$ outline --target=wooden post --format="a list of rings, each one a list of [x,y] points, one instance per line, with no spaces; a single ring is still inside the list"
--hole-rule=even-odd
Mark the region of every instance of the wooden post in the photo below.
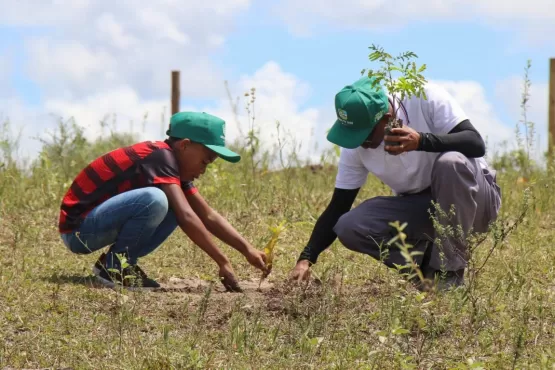
[[[548,127],[549,133],[548,142],[549,144],[548,149],[548,153],[550,160],[553,159],[553,147],[555,144],[555,58],[550,58],[549,79],[549,84],[548,117]]]
[[[180,72],[178,71],[172,71],[171,76],[172,85],[171,88],[171,103],[172,107],[171,109],[172,115],[178,112],[179,112],[180,90]]]

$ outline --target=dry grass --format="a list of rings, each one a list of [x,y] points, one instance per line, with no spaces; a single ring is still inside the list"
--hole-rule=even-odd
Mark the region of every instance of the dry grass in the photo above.
[[[244,283],[245,293],[224,293],[216,281],[216,265],[178,229],[162,247],[139,262],[150,275],[175,288],[154,292],[120,292],[94,286],[90,270],[100,252],[85,256],[72,255],[65,249],[56,230],[60,199],[73,176],[91,158],[133,138],[110,137],[96,143],[88,143],[66,127],[54,143],[46,145],[42,158],[26,175],[5,156],[0,174],[0,368],[147,369],[228,368],[457,369],[555,368],[555,252],[552,246],[555,209],[549,175],[540,171],[530,172],[528,182],[517,181],[522,171],[511,167],[499,175],[504,200],[500,224],[473,253],[471,273],[488,261],[464,289],[443,295],[419,293],[399,275],[369,257],[349,251],[336,243],[322,255],[314,271],[319,280],[299,286],[286,282],[288,274],[333,190],[335,167],[327,164],[321,167],[289,169],[273,172],[262,169],[253,172],[249,155],[238,165],[217,162],[199,183],[200,191],[214,207],[227,216],[234,226],[255,245],[262,249],[271,236],[269,228],[287,220],[287,230],[280,235],[271,276],[258,292],[259,274],[234,250],[222,245]],[[385,187],[372,177],[356,203],[370,196],[389,193]],[[501,229],[517,222],[524,209],[524,217],[511,233],[500,239]]]

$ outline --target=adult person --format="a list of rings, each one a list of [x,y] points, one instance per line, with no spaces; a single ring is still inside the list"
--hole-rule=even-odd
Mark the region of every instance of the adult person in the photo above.
[[[100,282],[111,287],[118,283],[128,288],[155,288],[161,286],[153,279],[148,277],[138,263],[138,259],[152,253],[179,226],[190,239],[210,256],[218,266],[223,285],[229,290],[241,290],[229,260],[213,241],[211,233],[243,254],[250,264],[266,273],[265,254],[255,248],[247,241],[219,214],[203,199],[193,181],[206,172],[206,167],[218,158],[234,163],[240,161],[240,156],[225,146],[225,121],[215,116],[202,112],[178,112],[171,117],[166,141],[144,141],[130,146],[117,149],[96,159],[79,173],[63,198],[59,218],[59,230],[62,240],[70,251],[77,254],[88,254],[108,246],[109,250],[100,256],[93,269]],[[129,266],[125,267],[116,255],[125,257]]]
[[[373,87],[373,78],[364,77],[342,89],[335,97],[336,120],[326,139],[342,148],[336,178],[334,192],[328,205],[317,221],[309,240],[290,275],[292,280],[303,280],[308,278],[311,266],[317,262],[318,256],[337,239],[348,249],[370,255],[390,267],[407,264],[399,248],[387,243],[398,233],[388,224],[393,221],[406,222],[407,243],[414,245],[412,251],[422,252],[415,259],[426,279],[435,280],[439,290],[463,285],[465,268],[469,257],[467,237],[471,231],[486,232],[490,223],[496,219],[501,203],[500,189],[496,182],[496,172],[485,162],[485,144],[480,134],[474,127],[461,107],[447,91],[436,84],[428,83],[424,85],[425,98],[411,97],[395,101],[395,111],[393,99],[378,85]],[[379,196],[366,200],[351,210],[360,188],[365,184],[368,174],[373,174],[392,189],[394,196]],[[391,135],[385,135],[385,125],[392,116],[401,119],[404,127],[391,130]],[[437,233],[432,217],[433,213],[442,227],[452,227],[453,235]],[[432,205],[435,201],[448,217],[442,217]],[[462,230],[463,235],[457,235],[456,230]],[[421,290],[425,284],[416,284]]]

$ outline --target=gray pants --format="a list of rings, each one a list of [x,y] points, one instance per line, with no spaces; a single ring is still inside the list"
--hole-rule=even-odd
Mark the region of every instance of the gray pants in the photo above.
[[[423,254],[413,257],[416,263],[421,264],[426,253],[426,263],[433,268],[454,271],[465,268],[469,258],[466,239],[470,232],[487,232],[490,223],[496,219],[501,205],[500,187],[496,184],[494,171],[482,170],[475,159],[470,159],[458,152],[447,152],[441,154],[436,161],[432,170],[431,187],[428,191],[413,195],[393,196],[379,196],[365,201],[341,217],[334,228],[340,242],[348,249],[370,255],[390,267],[407,264],[399,248],[394,245],[386,246],[387,242],[397,235],[397,231],[388,224],[398,220],[401,225],[406,222],[408,226],[403,230],[407,236],[406,242],[413,245],[410,251],[419,251]],[[437,212],[432,204],[432,200],[438,203],[443,212],[443,216]],[[435,228],[431,215],[435,216],[438,224]],[[446,229],[452,231],[446,233],[437,231]]]

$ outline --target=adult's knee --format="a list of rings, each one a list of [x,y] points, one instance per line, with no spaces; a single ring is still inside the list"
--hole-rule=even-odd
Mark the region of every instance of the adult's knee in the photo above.
[[[368,248],[374,248],[385,242],[391,238],[391,229],[377,218],[374,218],[368,215],[363,216],[359,211],[361,210],[355,208],[349,212],[340,217],[333,230],[337,236],[338,240],[348,249],[361,252],[368,253]]]
[[[445,152],[439,155],[434,164],[433,169],[433,175],[438,175],[446,173],[451,173],[455,172],[457,168],[466,163],[467,159],[462,153],[454,151],[449,152]]]
[[[475,177],[475,168],[473,168],[473,163],[465,156],[461,152],[452,151],[442,153],[436,160],[433,166],[432,173],[432,182],[441,182],[443,178],[449,182],[455,181],[458,179],[469,179]]]
[[[352,218],[351,212],[347,212],[347,213],[341,216],[334,227],[333,230],[337,236],[338,240],[344,245],[348,247],[348,246],[353,244],[354,237],[355,231],[354,224],[351,220]]]

